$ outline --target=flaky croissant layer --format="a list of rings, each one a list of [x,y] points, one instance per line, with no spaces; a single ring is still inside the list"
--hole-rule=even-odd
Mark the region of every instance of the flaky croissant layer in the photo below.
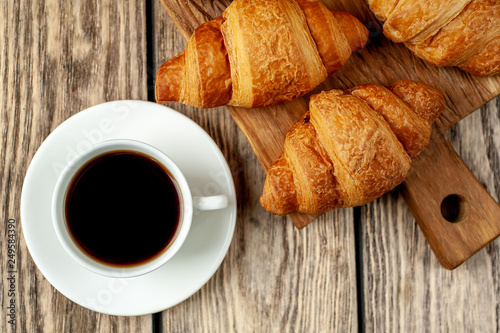
[[[310,109],[299,122],[294,125],[287,134],[282,155],[269,167],[260,203],[267,210],[278,215],[285,215],[296,212],[318,215],[338,207],[349,207],[362,205],[372,201],[395,187],[403,181],[410,167],[411,159],[417,156],[428,144],[431,132],[431,126],[444,109],[444,98],[440,91],[428,85],[411,81],[398,81],[387,87],[372,84],[368,84],[352,88],[346,91],[334,90],[311,96]]]
[[[226,9],[221,16],[198,27],[188,42],[185,50],[162,65],[157,72],[155,86],[156,102],[161,103],[176,101],[202,108],[209,108],[227,104],[242,107],[262,107],[292,100],[310,92],[330,74],[342,67],[352,53],[362,48],[368,40],[368,30],[354,17],[344,11],[331,11],[316,0],[234,0]]]
[[[500,74],[500,0],[450,0],[446,1],[426,0],[368,0],[368,4],[376,16],[384,22],[383,30],[385,35],[395,42],[402,42],[417,56],[439,67],[446,66],[456,66],[474,75],[484,76]]]

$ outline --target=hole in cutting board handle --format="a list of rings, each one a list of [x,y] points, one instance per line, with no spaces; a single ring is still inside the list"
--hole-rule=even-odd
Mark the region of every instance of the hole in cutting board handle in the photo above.
[[[462,196],[455,194],[451,194],[444,198],[441,204],[441,214],[448,222],[453,223],[457,223],[461,222],[465,219],[467,211],[467,205],[465,200]]]

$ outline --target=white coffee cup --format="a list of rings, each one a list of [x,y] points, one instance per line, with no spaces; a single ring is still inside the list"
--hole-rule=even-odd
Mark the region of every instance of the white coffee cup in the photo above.
[[[212,210],[225,208],[228,204],[227,196],[221,195],[206,197],[192,197],[190,189],[184,175],[174,162],[161,151],[147,144],[133,140],[109,140],[97,144],[73,159],[63,170],[56,184],[52,199],[52,210],[53,224],[57,236],[64,249],[74,260],[87,269],[103,276],[116,277],[133,277],[148,273],[162,266],[176,254],[183,244],[189,232],[193,216],[193,210]],[[66,222],[65,203],[69,187],[75,174],[90,161],[100,155],[114,151],[129,151],[141,153],[151,157],[168,170],[177,186],[180,202],[180,212],[179,223],[174,236],[167,247],[158,255],[150,260],[133,266],[119,267],[115,265],[108,265],[97,260],[80,248],[73,238]]]

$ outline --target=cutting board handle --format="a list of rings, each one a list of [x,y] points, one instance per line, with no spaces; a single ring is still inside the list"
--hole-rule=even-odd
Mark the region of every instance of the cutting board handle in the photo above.
[[[448,269],[454,269],[490,242],[500,235],[500,206],[489,194],[483,186],[475,177],[455,151],[442,130],[435,126],[431,138],[429,146],[415,159],[403,185],[403,195],[412,213],[424,234],[433,251],[442,265]]]

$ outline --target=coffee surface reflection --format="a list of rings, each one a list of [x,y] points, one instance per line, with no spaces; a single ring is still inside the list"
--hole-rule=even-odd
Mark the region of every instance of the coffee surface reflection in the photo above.
[[[66,222],[72,238],[87,255],[107,265],[123,267],[139,265],[154,259],[166,249],[175,237],[181,219],[181,201],[176,183],[164,166],[145,154],[123,150],[105,153],[94,158],[85,164],[75,175],[70,183],[66,196],[65,207]]]

